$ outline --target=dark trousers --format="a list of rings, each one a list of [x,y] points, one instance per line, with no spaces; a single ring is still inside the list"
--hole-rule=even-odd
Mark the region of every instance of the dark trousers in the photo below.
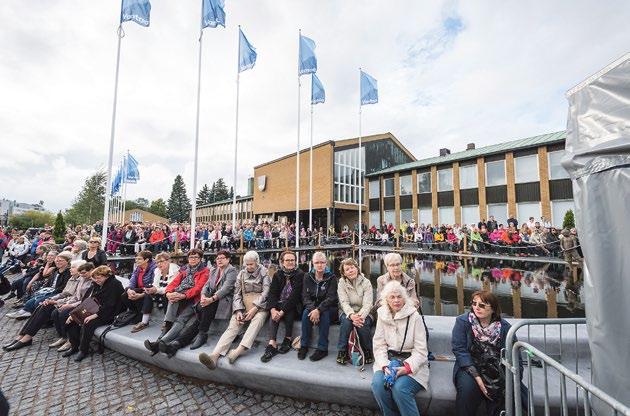
[[[18,335],[28,335],[32,337],[43,327],[49,322],[51,318],[52,312],[56,309],[54,305],[41,305],[37,307],[31,316],[23,326]]]
[[[127,309],[136,313],[137,314],[150,314],[153,308],[153,300],[151,296],[147,294],[140,299],[132,300],[128,297],[127,290],[121,296],[121,301],[123,306],[123,310]]]
[[[220,301],[218,300],[210,304],[203,308],[199,303],[195,305],[195,311],[199,322],[198,327],[198,333],[208,333],[210,326],[216,315]]]
[[[1,390],[0,392],[0,416],[8,416],[10,407],[8,402],[4,395],[3,394]]]
[[[486,409],[486,415],[491,416],[498,416],[505,405],[503,400],[493,401],[488,400],[483,394],[474,378],[463,370],[459,370],[456,375],[456,414],[459,416],[475,416],[481,403],[485,401]]]
[[[280,320],[276,322],[272,319],[269,320],[269,339],[275,341],[277,337],[278,330],[281,323],[283,323],[285,330],[285,338],[292,338],[294,321],[297,315],[297,311],[293,308],[292,310],[286,311]]]
[[[55,308],[52,312],[51,317],[53,321],[55,328],[57,332],[60,337],[67,338],[66,325],[65,323],[71,312],[73,308],[65,308],[62,310]]]
[[[97,317],[86,324],[80,325],[73,321],[69,324],[66,327],[68,338],[74,350],[80,350],[86,354],[89,353],[89,347],[95,331],[97,327],[109,324]]]
[[[29,284],[33,277],[34,276],[25,276],[15,280],[11,283],[11,292],[15,292],[17,296],[17,298],[21,299],[24,295],[25,294],[27,285]]]
[[[318,329],[319,329],[317,349],[325,351],[328,351],[328,339],[330,324],[332,320],[332,310],[327,310],[320,313],[320,320],[318,324]],[[302,314],[301,337],[301,347],[309,347],[312,328],[313,324],[308,317],[309,311],[305,309]]]
[[[354,327],[352,320],[348,319],[344,313],[340,317],[340,322],[339,341],[337,347],[339,351],[347,351],[348,347],[348,341],[351,333]],[[364,321],[364,325],[360,328],[356,327],[359,338],[359,341],[364,351],[372,351],[372,334],[371,336],[372,320],[369,314]]]

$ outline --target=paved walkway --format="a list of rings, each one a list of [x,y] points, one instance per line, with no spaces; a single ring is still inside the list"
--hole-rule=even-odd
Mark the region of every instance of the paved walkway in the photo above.
[[[302,401],[275,395],[258,393],[247,389],[217,384],[180,376],[133,360],[108,349],[103,355],[95,354],[79,364],[62,357],[53,349],[48,349],[48,344],[56,339],[56,332],[51,328],[40,331],[35,338],[32,346],[13,352],[0,351],[0,387],[9,400],[12,415],[144,415],[169,415],[178,414],[201,415],[317,415],[377,415],[373,410],[331,404]],[[23,321],[16,321],[3,316],[12,309],[6,304],[0,311],[0,343],[5,344],[19,329]]]

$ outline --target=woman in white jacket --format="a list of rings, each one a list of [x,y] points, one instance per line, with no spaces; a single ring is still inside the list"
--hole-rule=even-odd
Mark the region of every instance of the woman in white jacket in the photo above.
[[[395,415],[407,416],[420,414],[414,397],[422,388],[427,389],[429,379],[428,354],[425,328],[423,322],[407,292],[398,281],[391,281],[385,285],[381,293],[381,306],[378,310],[378,317],[375,334],[373,339],[374,359],[374,374],[372,382],[372,391],[384,416]]]

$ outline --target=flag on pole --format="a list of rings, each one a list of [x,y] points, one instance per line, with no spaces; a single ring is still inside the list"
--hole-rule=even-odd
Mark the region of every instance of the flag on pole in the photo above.
[[[238,71],[239,73],[254,67],[257,57],[256,49],[252,46],[245,36],[243,32],[239,26],[239,64]]]
[[[316,104],[325,102],[325,91],[321,82],[314,72],[312,73],[311,92],[311,104],[315,105]]]
[[[202,14],[202,29],[207,27],[216,28],[219,24],[225,28],[225,23],[224,0],[202,0],[202,5],[203,9]]]
[[[126,21],[132,21],[142,26],[148,27],[150,24],[150,17],[151,5],[149,0],[122,0],[120,24]]]
[[[306,36],[300,35],[299,48],[299,55],[298,74],[301,75],[312,73],[315,73],[317,70],[317,61],[314,50],[316,46],[314,41]]]
[[[126,170],[125,168],[126,173],[125,177],[124,182],[129,183],[136,183],[140,178],[138,167],[138,163],[136,159],[131,155],[127,153],[126,162]]]
[[[122,171],[120,167],[112,183],[111,195],[113,196],[119,192],[122,182]]]
[[[378,97],[377,80],[372,77],[368,74],[360,70],[360,105],[374,104],[378,102]]]

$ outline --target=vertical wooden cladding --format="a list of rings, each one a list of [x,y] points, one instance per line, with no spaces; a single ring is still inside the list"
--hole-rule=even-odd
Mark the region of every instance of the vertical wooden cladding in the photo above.
[[[481,218],[487,218],[487,211],[486,192],[485,169],[485,161],[483,157],[479,157],[477,160],[477,168],[478,198],[479,210]]]
[[[528,183],[520,183],[515,185],[516,197],[516,202],[536,202],[540,201],[541,194],[540,193],[540,182],[530,182]]]
[[[507,188],[507,195],[508,215],[511,216],[516,215],[516,199],[515,180],[515,176],[514,155],[511,151],[505,154],[505,169]]]
[[[556,200],[573,199],[572,184],[571,179],[559,179],[549,181],[550,197],[551,200]]]

